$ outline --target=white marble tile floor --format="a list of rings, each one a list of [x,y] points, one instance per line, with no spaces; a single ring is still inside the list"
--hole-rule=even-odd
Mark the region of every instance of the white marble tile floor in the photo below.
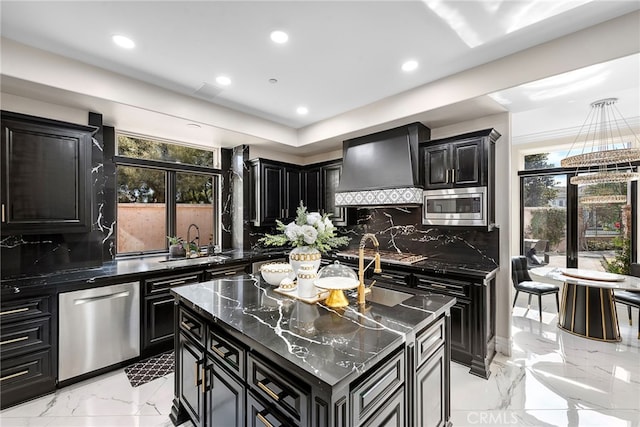
[[[625,427],[640,426],[640,341],[637,337],[637,311],[634,310],[634,325],[629,327],[625,307],[618,306],[622,341],[618,343],[605,343],[574,336],[558,329],[555,302],[552,297],[543,298],[543,320],[539,323],[537,305],[534,300],[531,310],[526,309],[526,295],[521,295],[513,312],[513,350],[511,358],[498,354],[491,366],[492,376],[486,380],[468,374],[468,368],[452,362],[452,421],[454,426],[578,426]],[[172,427],[169,417],[173,395],[173,373],[135,388],[131,387],[122,369],[58,390],[56,393],[0,411],[0,426],[5,427],[134,427]],[[180,427],[194,427],[190,422]]]

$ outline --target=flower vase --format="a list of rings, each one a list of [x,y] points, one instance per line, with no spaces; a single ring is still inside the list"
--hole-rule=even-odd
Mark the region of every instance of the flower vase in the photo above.
[[[292,249],[289,255],[289,261],[292,267],[295,274],[297,275],[299,269],[302,264],[312,264],[314,267],[314,271],[318,272],[317,271],[320,265],[321,259],[321,255],[320,251],[314,248],[309,247],[305,246],[300,246]]]

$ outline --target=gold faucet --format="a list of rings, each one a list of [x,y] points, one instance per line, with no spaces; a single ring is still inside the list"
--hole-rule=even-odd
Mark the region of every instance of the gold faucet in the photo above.
[[[359,266],[358,275],[359,279],[358,290],[358,304],[365,304],[365,294],[370,289],[366,289],[364,283],[364,273],[374,262],[374,273],[378,273],[382,272],[380,264],[380,255],[378,249],[379,243],[374,234],[366,233],[362,237],[359,246]],[[367,240],[372,240],[376,252],[374,258],[365,268],[364,263],[364,251]],[[376,282],[374,281],[369,288]]]

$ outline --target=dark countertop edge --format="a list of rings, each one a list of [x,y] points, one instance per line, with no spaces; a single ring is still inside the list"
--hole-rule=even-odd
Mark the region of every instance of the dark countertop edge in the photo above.
[[[426,317],[412,327],[411,331],[404,333],[398,333],[398,338],[366,362],[362,371],[352,371],[338,380],[332,383],[323,378],[316,377],[317,381],[329,387],[334,387],[344,384],[348,384],[393,353],[394,353],[407,342],[407,337],[414,339],[416,333],[422,330],[442,315],[449,312],[456,302],[456,298],[440,295],[437,296],[440,298],[449,298],[448,302],[437,310],[432,312]],[[203,309],[194,302],[176,293],[172,289],[171,293],[176,299],[183,302],[189,308],[199,314],[204,316],[207,320],[224,325],[226,331],[240,341],[244,338],[251,340],[256,345],[250,348],[258,348],[266,350],[270,355],[279,356],[279,354],[236,329],[234,326],[230,325],[222,319],[216,317],[211,313]],[[303,367],[292,361],[287,359],[287,362],[293,364],[297,369],[315,377],[314,373],[309,371]],[[209,282],[199,283],[185,286],[193,286],[202,285]],[[429,295],[416,295],[425,298],[429,298]]]
[[[498,266],[473,266],[477,268],[466,267],[440,261],[436,262],[431,262],[427,260],[408,265],[404,264],[398,264],[381,261],[382,269],[384,273],[385,267],[392,270],[421,274],[451,274],[466,277],[470,277],[487,281],[493,279],[501,268]],[[352,264],[357,264],[357,259],[341,256],[335,254],[323,255],[326,258]]]
[[[130,280],[138,280],[144,277],[150,277],[157,274],[180,273],[193,270],[229,266],[246,262],[257,262],[275,258],[285,257],[288,251],[260,251],[228,250],[219,254],[230,257],[222,261],[206,262],[207,257],[202,257],[189,260],[176,260],[175,262],[183,261],[188,264],[174,264],[160,261],[168,259],[168,255],[158,255],[134,257],[125,257],[103,263],[103,266],[62,271],[27,277],[19,277],[0,280],[1,297],[20,296],[22,291],[33,291],[48,290],[52,287],[66,287],[84,285],[90,285],[97,287]],[[137,262],[140,264],[138,269],[133,268],[127,272],[118,272],[118,265],[132,264]],[[15,292],[16,287],[19,291]]]

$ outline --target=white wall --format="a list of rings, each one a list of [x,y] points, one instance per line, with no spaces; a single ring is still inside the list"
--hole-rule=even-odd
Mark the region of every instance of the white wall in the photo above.
[[[512,194],[512,185],[517,182],[513,180],[511,170],[511,116],[509,112],[485,117],[431,130],[432,139],[438,139],[472,131],[490,128],[496,129],[501,135],[496,144],[495,170],[496,174],[496,221],[500,230],[500,268],[496,277],[496,350],[506,355],[511,355],[511,283],[510,260],[513,244],[512,234],[513,224],[519,223],[513,219],[513,212],[518,212],[515,208],[518,199],[499,196]]]

